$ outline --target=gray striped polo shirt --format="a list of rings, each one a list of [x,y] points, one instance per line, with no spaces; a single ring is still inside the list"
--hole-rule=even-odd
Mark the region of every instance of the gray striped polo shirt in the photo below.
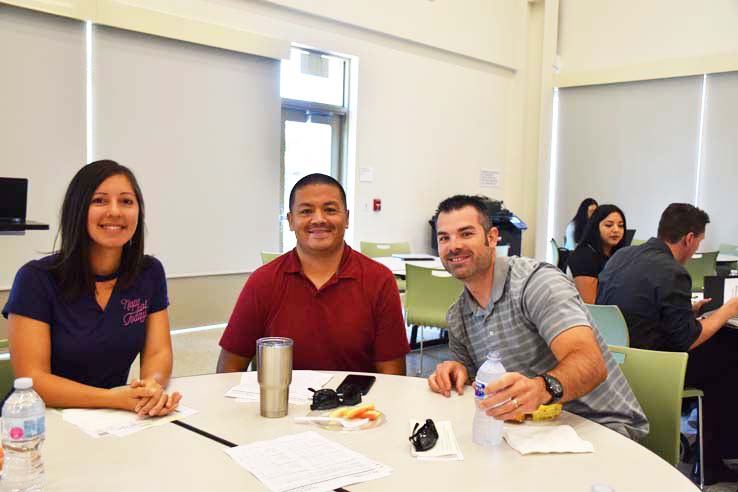
[[[498,351],[507,371],[520,373],[530,378],[551,370],[559,363],[549,347],[554,338],[568,329],[577,326],[595,326],[572,281],[554,266],[528,258],[512,257],[500,257],[495,260],[490,305],[485,309],[479,307],[466,289],[448,311],[449,345],[453,358],[466,366],[470,376],[474,376],[489,352]],[[648,422],[617,363],[611,355],[601,334],[595,328],[594,333],[605,360],[608,374],[607,379],[585,396],[564,404],[564,409],[599,423],[636,440],[648,433]]]

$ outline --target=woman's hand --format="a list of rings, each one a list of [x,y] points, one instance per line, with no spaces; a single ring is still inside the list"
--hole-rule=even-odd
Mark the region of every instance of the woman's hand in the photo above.
[[[155,379],[139,379],[131,382],[130,389],[138,389],[142,388],[148,391],[150,396],[141,398],[133,410],[140,416],[162,416],[167,415],[176,409],[181,398],[181,394],[177,392],[168,395],[164,392],[164,388]]]

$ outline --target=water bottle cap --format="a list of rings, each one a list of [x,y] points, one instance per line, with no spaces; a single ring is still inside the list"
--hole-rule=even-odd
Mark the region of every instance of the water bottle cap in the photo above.
[[[501,356],[499,352],[495,351],[493,352],[488,352],[486,356],[487,359],[490,360],[497,362],[501,361]]]
[[[14,384],[14,388],[19,390],[23,390],[32,388],[33,387],[33,383],[32,378],[28,377],[22,377],[24,378],[19,378],[15,379]]]

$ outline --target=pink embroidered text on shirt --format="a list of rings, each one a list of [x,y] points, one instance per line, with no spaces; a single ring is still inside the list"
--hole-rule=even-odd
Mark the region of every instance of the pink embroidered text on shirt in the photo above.
[[[148,300],[134,299],[127,299],[123,298],[121,302],[124,311],[123,320],[123,326],[128,326],[134,323],[144,321],[147,315],[148,304]]]

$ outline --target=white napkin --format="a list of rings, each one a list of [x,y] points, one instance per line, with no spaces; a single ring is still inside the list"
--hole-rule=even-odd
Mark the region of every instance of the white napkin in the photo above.
[[[504,424],[503,436],[510,446],[523,455],[534,453],[579,453],[594,452],[594,447],[591,443],[580,438],[572,427],[568,425],[532,425],[528,423],[522,424]]]
[[[438,461],[453,460],[463,460],[464,458],[454,434],[451,421],[434,421],[439,437],[434,447],[427,451],[417,452],[410,442],[411,455],[420,460],[434,460]],[[410,420],[410,430],[411,432],[417,422],[422,426],[426,421],[414,420]]]

